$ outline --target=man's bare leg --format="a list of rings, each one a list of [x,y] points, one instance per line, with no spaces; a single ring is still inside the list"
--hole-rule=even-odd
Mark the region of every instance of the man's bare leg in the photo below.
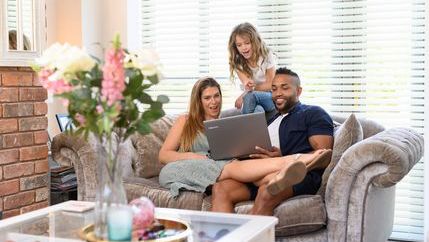
[[[259,187],[257,196],[255,200],[254,206],[252,208],[250,212],[251,214],[260,215],[265,215],[272,216],[274,208],[278,206],[280,203],[289,198],[293,196],[293,191],[292,187],[288,187],[278,194],[274,196],[273,196],[267,191],[266,186],[267,185],[263,185]]]
[[[214,184],[212,190],[212,211],[217,212],[222,212],[233,213],[235,204],[244,201],[250,200],[250,192],[246,184],[230,179],[225,180],[221,181]]]

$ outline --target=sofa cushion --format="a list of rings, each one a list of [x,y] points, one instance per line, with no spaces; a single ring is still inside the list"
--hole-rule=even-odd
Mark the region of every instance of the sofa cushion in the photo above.
[[[176,116],[167,115],[156,121],[151,125],[153,131],[149,134],[145,135],[136,134],[131,137],[132,142],[136,150],[136,156],[133,161],[134,175],[138,177],[149,178],[156,176],[158,176],[160,171],[163,166],[158,160],[158,154],[161,147],[167,135],[175,120]]]
[[[351,114],[344,123],[340,125],[336,130],[335,128],[334,137],[334,144],[333,149],[332,158],[330,163],[323,173],[321,186],[318,192],[323,198],[326,188],[328,179],[332,171],[335,167],[344,152],[350,147],[354,144],[362,140],[363,138],[363,132],[362,127],[360,123],[354,114]]]
[[[287,236],[317,231],[326,225],[327,218],[325,205],[321,196],[317,195],[302,195],[291,198],[282,203],[274,209],[274,214],[279,220],[279,221],[275,229],[276,236]],[[248,214],[254,202],[244,202],[236,205],[235,210],[237,213],[244,214]]]
[[[153,202],[156,207],[177,208],[184,209],[197,210],[201,210],[202,202],[204,194],[190,191],[182,191],[179,197],[175,199],[171,194],[169,190],[164,188],[160,186],[158,181],[158,177],[154,177],[150,179],[141,178],[137,177],[130,177],[128,178],[124,178],[124,185],[126,192],[128,201],[144,196],[149,198]]]

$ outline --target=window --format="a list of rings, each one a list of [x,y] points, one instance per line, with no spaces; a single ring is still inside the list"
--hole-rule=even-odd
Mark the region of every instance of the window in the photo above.
[[[369,1],[359,0],[344,1],[340,0],[287,0],[283,1],[263,0],[236,1],[216,0],[185,0],[178,3],[165,0],[140,0],[140,12],[139,37],[142,45],[151,45],[157,49],[164,66],[165,80],[153,89],[153,93],[167,94],[172,101],[164,107],[169,114],[186,111],[191,87],[197,78],[204,75],[211,75],[221,82],[224,93],[224,108],[231,108],[238,92],[229,80],[227,43],[230,32],[236,24],[247,21],[256,25],[263,38],[278,57],[278,66],[286,66],[300,74],[304,89],[302,99],[304,103],[320,105],[332,113],[355,113],[378,121],[387,127],[398,126],[410,127],[422,133],[424,132],[424,109],[425,79],[427,75],[425,45],[428,12],[424,0],[373,0]],[[423,163],[419,162],[405,179],[396,187],[396,202],[393,238],[409,240],[423,240]]]
[[[1,5],[0,26],[2,31],[0,35],[0,57],[1,55],[0,65],[7,66],[26,66],[30,65],[32,60],[39,55],[46,41],[44,16],[45,16],[45,0],[0,0]]]

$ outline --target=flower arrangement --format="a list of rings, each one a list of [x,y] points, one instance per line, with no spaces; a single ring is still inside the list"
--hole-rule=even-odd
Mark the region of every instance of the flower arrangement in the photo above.
[[[61,98],[62,102],[66,106],[73,125],[77,129],[69,131],[73,134],[82,135],[86,138],[92,133],[98,140],[97,146],[99,166],[103,169],[98,178],[95,215],[95,233],[100,238],[107,238],[107,214],[110,206],[123,204],[127,202],[124,188],[122,182],[121,167],[117,161],[121,143],[134,133],[147,134],[151,132],[150,123],[165,115],[161,105],[169,101],[166,96],[160,94],[155,101],[145,91],[152,86],[157,84],[161,77],[159,60],[155,52],[147,49],[132,53],[121,47],[120,39],[118,35],[113,39],[113,47],[105,51],[104,64],[92,57],[82,49],[66,44],[55,44],[48,48],[36,62],[33,68],[38,74],[40,82],[48,91]]]
[[[77,129],[76,134],[84,133],[85,137],[92,133],[99,138],[110,138],[114,129],[122,141],[135,132],[146,134],[150,132],[150,123],[163,116],[162,104],[167,103],[169,99],[163,95],[158,96],[155,101],[144,91],[158,83],[160,78],[160,64],[156,53],[150,50],[144,50],[134,53],[130,53],[121,47],[118,34],[113,41],[113,48],[108,49],[105,53],[104,66],[81,49],[67,44],[55,44],[48,48],[40,58],[36,59],[36,65],[32,68],[39,73],[39,79],[43,86],[56,96],[62,98],[74,125]],[[143,112],[138,108],[143,106],[146,108]]]

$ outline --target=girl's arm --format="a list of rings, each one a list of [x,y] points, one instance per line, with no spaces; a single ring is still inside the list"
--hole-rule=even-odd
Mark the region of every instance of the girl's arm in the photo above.
[[[203,155],[190,152],[181,152],[177,151],[179,147],[180,143],[180,138],[185,124],[187,119],[187,115],[181,115],[175,122],[169,132],[164,143],[160,149],[158,158],[161,163],[164,164],[180,160],[189,159],[206,159],[207,157]]]
[[[267,69],[265,73],[265,78],[266,78],[265,82],[260,83],[255,85],[255,90],[260,91],[271,91],[272,85],[272,81],[275,75],[275,67],[273,67],[268,69]]]
[[[242,72],[238,70],[236,70],[237,75],[243,85],[245,90],[247,91],[251,91],[253,90],[255,85],[254,81],[245,74]],[[271,89],[271,83],[270,85],[270,91]]]

